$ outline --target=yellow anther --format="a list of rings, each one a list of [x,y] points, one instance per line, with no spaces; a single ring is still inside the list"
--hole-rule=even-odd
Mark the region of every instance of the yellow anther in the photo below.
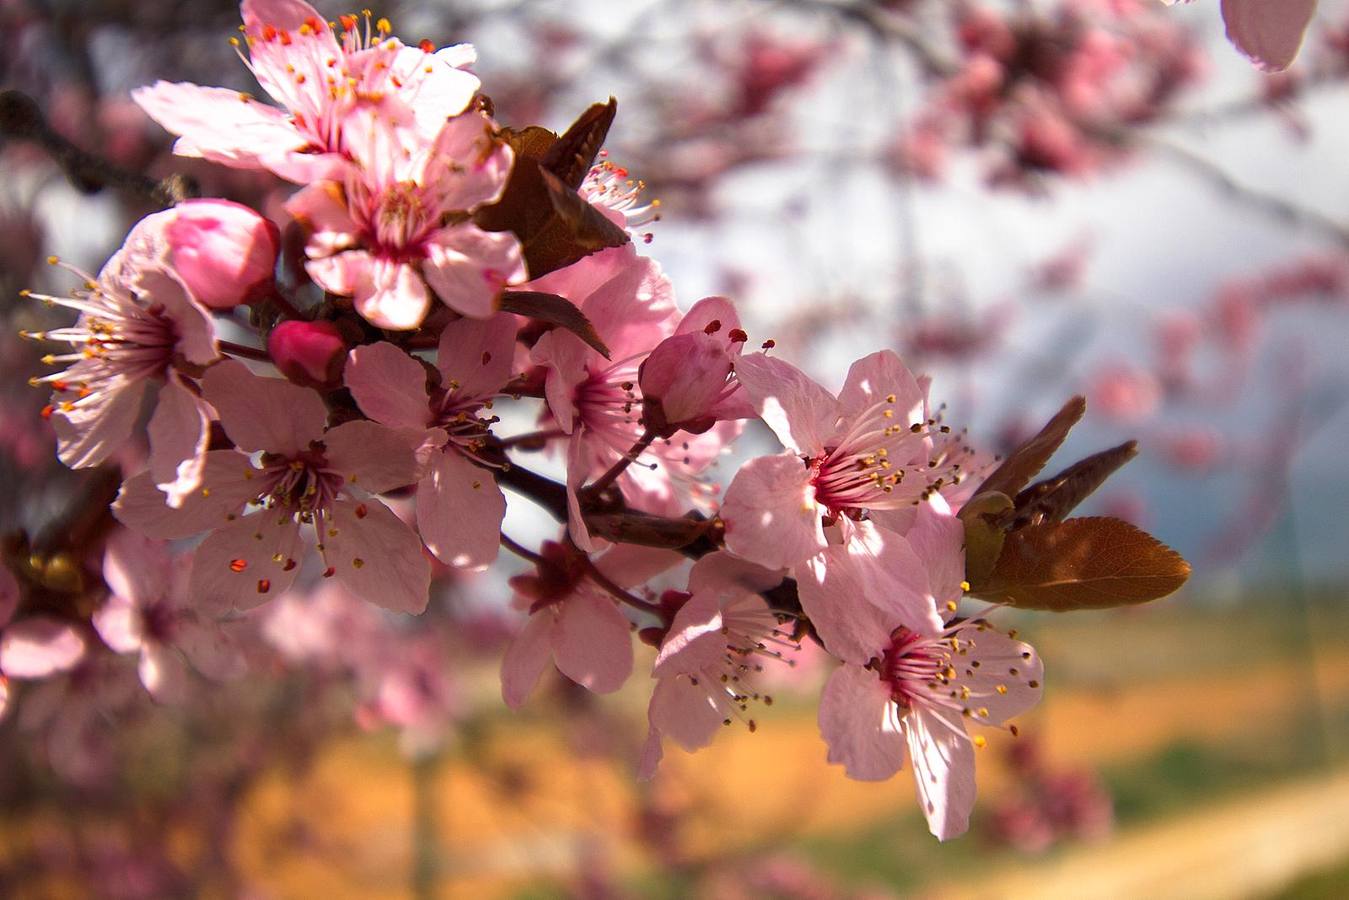
[[[1007,692],[1007,688],[1004,684],[1000,684],[996,686],[996,691],[1001,695],[1005,695]]]
[[[971,584],[967,581],[961,581],[960,586],[962,592],[969,592],[971,589]]]
[[[57,265],[59,262],[59,258],[54,255],[47,257],[47,263],[50,265]]]
[[[987,743],[986,739],[981,735],[977,735],[972,739],[975,746],[980,749],[986,748]]]

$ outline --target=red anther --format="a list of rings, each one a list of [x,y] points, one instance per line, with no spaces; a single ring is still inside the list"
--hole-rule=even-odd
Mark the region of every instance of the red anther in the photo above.
[[[331,566],[327,567],[322,574],[322,577],[327,578],[332,577],[335,573],[335,568]]]
[[[257,581],[257,592],[260,594],[264,594],[270,591],[271,583],[269,579],[264,578]]]
[[[50,419],[54,412],[54,406],[51,404],[47,404],[42,409],[40,414],[43,419]]]
[[[625,178],[629,176],[629,172],[626,168],[622,167],[617,167],[615,170],[615,174],[620,178]]]
[[[642,239],[645,244],[651,244],[655,236],[651,233],[645,233],[642,235]]]
[[[69,390],[69,384],[63,380],[57,380],[50,383],[54,391],[61,392],[65,392]]]
[[[263,40],[269,42],[276,39],[278,33],[276,27],[269,25],[264,25],[262,33]]]
[[[706,334],[710,335],[714,334],[720,330],[722,326],[720,319],[714,319],[705,326],[704,331]]]
[[[324,23],[317,17],[311,16],[305,19],[305,23],[313,32],[317,33],[321,31]]]
[[[744,330],[737,328],[731,330],[728,335],[730,341],[734,343],[743,343],[748,341],[748,335]]]
[[[345,14],[338,17],[344,30],[350,32],[355,31],[357,24],[357,16],[349,14]]]
[[[422,39],[417,46],[424,52],[429,54],[435,52],[435,45],[430,39]]]
[[[357,506],[355,510],[355,514],[358,519],[364,519],[368,514],[368,509],[366,505],[362,503]]]
[[[297,566],[297,562],[292,558],[287,558],[283,566],[283,571],[291,571]]]
[[[247,561],[241,558],[237,558],[230,561],[229,568],[236,573],[242,573],[247,567]]]
[[[775,340],[770,339],[762,342],[761,348],[765,350],[770,350],[776,346]]]
[[[288,31],[280,31],[280,41],[283,46],[290,46],[292,42],[292,39]]]

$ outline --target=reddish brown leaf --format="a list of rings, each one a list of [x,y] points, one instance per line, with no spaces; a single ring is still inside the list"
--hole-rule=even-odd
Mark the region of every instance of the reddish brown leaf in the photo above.
[[[540,159],[542,167],[555,175],[572,191],[579,189],[595,160],[605,140],[616,115],[617,101],[612,96],[606,104],[594,104],[569,127],[566,132],[555,140]]]
[[[609,351],[589,320],[572,302],[561,296],[542,292],[522,291],[508,291],[503,293],[499,305],[499,310],[517,314],[570,331],[607,358],[609,358]]]
[[[1015,499],[1015,509],[1011,516],[1011,528],[1017,528],[1045,521],[1061,521],[1112,474],[1138,454],[1137,442],[1131,440],[1115,447],[1092,455],[1074,464],[1052,478],[1041,481],[1023,490]]]
[[[1186,582],[1191,568],[1180,555],[1145,532],[1119,519],[1090,517],[1030,525],[1007,534],[1001,555],[987,583],[977,593],[981,598],[1023,608],[1062,611],[1104,608],[1148,602],[1172,594]]]
[[[537,125],[518,131],[503,129],[501,136],[517,154],[510,177],[499,201],[478,211],[473,218],[478,226],[488,231],[512,231],[520,241],[530,277],[535,278],[573,263],[594,252],[629,242],[629,234],[584,200],[575,192],[590,168],[616,112],[616,102],[611,99],[607,104],[594,104],[560,137]]]
[[[1038,434],[1012,452],[985,480],[976,493],[997,492],[1014,498],[1044,466],[1063,442],[1071,428],[1083,417],[1086,407],[1085,398],[1076,395],[1066,403]]]

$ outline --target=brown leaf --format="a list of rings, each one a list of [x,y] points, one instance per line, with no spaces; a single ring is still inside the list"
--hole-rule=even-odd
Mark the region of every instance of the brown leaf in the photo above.
[[[1038,434],[1012,452],[983,482],[976,493],[996,492],[1015,497],[1043,467],[1063,442],[1071,428],[1083,417],[1086,407],[1085,398],[1076,395],[1066,403]]]
[[[1061,521],[1112,474],[1138,454],[1137,442],[1131,440],[1113,448],[1092,455],[1074,464],[1052,478],[1043,480],[1023,490],[1015,499],[1015,511],[1001,522],[1011,517],[1011,527],[1015,529],[1045,521]]]
[[[561,296],[542,292],[524,291],[507,291],[502,294],[498,309],[502,311],[513,313],[568,330],[608,359],[610,352],[584,313],[566,298]]]
[[[611,99],[608,104],[594,104],[561,137],[536,125],[519,131],[504,129],[500,136],[514,149],[516,157],[509,180],[498,202],[477,211],[474,222],[486,231],[512,231],[519,239],[531,279],[567,266],[594,252],[629,242],[629,234],[584,200],[576,192],[601,145],[616,112],[616,102]]]
[[[569,127],[566,132],[555,140],[540,159],[542,167],[555,175],[572,191],[578,190],[592,166],[614,120],[618,103],[612,96],[606,104],[594,104]]]
[[[1178,553],[1143,531],[1119,519],[1090,517],[1030,525],[1007,534],[999,559],[987,583],[976,593],[981,598],[1022,608],[1062,611],[1103,608],[1143,603],[1169,595],[1181,587],[1189,577],[1191,567]]]
[[[975,591],[984,584],[991,573],[1000,555],[1006,535],[1004,530],[997,520],[1000,515],[1013,510],[1012,500],[1004,494],[993,492],[984,492],[976,495],[963,505],[958,515],[964,524],[965,540],[966,579]]]

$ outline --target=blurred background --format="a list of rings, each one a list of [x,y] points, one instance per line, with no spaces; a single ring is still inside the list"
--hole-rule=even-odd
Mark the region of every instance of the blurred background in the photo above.
[[[628,689],[602,701],[554,677],[518,715],[501,706],[496,668],[517,619],[507,605],[512,560],[479,577],[442,573],[426,616],[398,619],[334,593],[238,622],[252,673],[175,707],[155,705],[135,681],[135,659],[97,654],[68,676],[19,687],[0,727],[0,894],[7,896],[1000,897],[1345,897],[1349,888],[1349,412],[1349,3],[1322,1],[1298,61],[1285,74],[1260,74],[1225,40],[1216,0],[1171,9],[1149,0],[678,0],[611,2],[419,2],[380,7],[405,42],[475,43],[478,73],[503,125],[563,128],[592,101],[619,98],[608,158],[660,205],[647,248],[673,279],[682,308],[711,293],[735,298],[754,340],[767,339],[834,388],[851,359],[886,346],[934,378],[933,395],[979,448],[999,453],[1030,434],[1073,392],[1087,395],[1091,412],[1062,452],[1065,461],[1136,436],[1143,454],[1092,500],[1091,510],[1133,520],[1188,556],[1196,575],[1181,594],[1141,609],[1014,619],[1047,660],[1046,702],[1022,721],[1020,738],[994,731],[979,759],[979,799],[970,835],[942,846],[927,834],[907,777],[861,785],[826,765],[813,714],[826,663],[806,652],[773,689],[778,702],[753,735],[737,726],[695,757],[672,750],[654,783],[632,778],[645,723],[644,650]],[[205,194],[247,202],[282,223],[289,184],[169,155],[170,139],[129,101],[129,90],[160,78],[258,91],[228,42],[239,19],[227,0],[0,0],[0,82],[37,98],[55,134],[129,172],[195,177]],[[74,180],[39,142],[11,137],[0,143],[0,524],[8,559],[31,551],[52,564],[117,487],[117,472],[65,470],[40,412],[47,395],[26,385],[44,351],[16,334],[66,321],[18,291],[66,292],[69,276],[42,263],[51,254],[95,272],[152,204],[127,190]],[[511,533],[542,540],[554,527],[512,506]],[[768,433],[749,432],[741,453],[771,450]]]

